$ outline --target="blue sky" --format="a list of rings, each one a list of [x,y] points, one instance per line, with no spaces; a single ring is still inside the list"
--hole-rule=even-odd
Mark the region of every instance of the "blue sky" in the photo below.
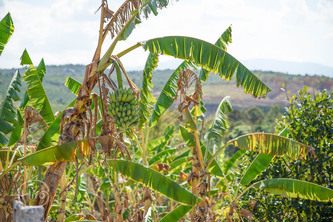
[[[241,61],[261,58],[300,62],[311,62],[333,67],[333,0],[203,0],[179,0],[160,12],[157,17],[151,16],[149,20],[142,22],[134,31],[127,43],[120,44],[116,50],[120,51],[139,41],[167,35],[184,35],[203,39],[214,43],[220,34],[231,24],[233,28],[233,42],[227,50],[235,57]],[[25,47],[36,65],[42,57],[47,64],[86,64],[90,62],[96,46],[98,30],[99,14],[94,14],[101,2],[97,0],[32,0],[28,1],[12,0],[0,0],[0,17],[5,16],[7,12],[11,12],[16,30],[0,58],[0,68],[6,68],[19,67],[19,59]],[[140,49],[133,54],[123,57],[123,62],[129,69],[140,68],[145,62],[147,53]],[[109,0],[109,7],[115,11],[122,1],[116,0]],[[167,62],[173,58],[163,56],[160,61]]]

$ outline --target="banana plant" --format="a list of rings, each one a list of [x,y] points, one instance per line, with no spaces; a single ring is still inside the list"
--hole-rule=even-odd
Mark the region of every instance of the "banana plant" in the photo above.
[[[111,64],[111,71],[115,70],[118,78],[120,71],[126,75],[126,71],[121,62],[121,57],[140,47],[151,53],[148,64],[150,64],[150,59],[156,61],[157,54],[173,56],[202,67],[209,72],[212,72],[229,81],[235,74],[236,78],[236,84],[242,86],[245,92],[257,97],[263,97],[271,90],[243,65],[219,46],[211,44],[202,40],[194,38],[182,36],[173,36],[158,38],[142,41],[119,52],[115,52],[117,48],[118,43],[127,39],[134,30],[135,26],[143,21],[141,17],[148,18],[152,12],[156,16],[158,10],[167,7],[170,2],[166,0],[147,0],[143,1],[135,0],[126,0],[120,8],[114,13],[109,10],[106,1],[103,0],[100,9],[101,13],[99,37],[97,47],[91,63],[87,67],[84,81],[79,91],[75,102],[73,108],[67,110],[63,123],[60,128],[59,145],[79,139],[80,136],[85,136],[82,130],[83,122],[83,118],[87,113],[91,99],[92,90],[100,80],[100,78],[106,79],[104,72]],[[47,204],[44,204],[45,212],[45,216],[47,216],[60,179],[62,174],[66,166],[66,161],[60,161],[51,166],[45,176],[41,190],[49,190],[49,199]],[[153,99],[149,93],[151,85],[151,76],[149,69],[144,76],[144,83],[141,91],[140,114],[141,127],[147,119],[147,112],[154,103]],[[101,54],[102,48],[105,39],[109,32],[112,39],[112,43],[105,51],[104,55]],[[143,153],[142,157],[145,159],[147,133],[141,139],[141,144]],[[104,115],[102,115],[104,124],[110,121],[103,110]],[[118,87],[114,87],[114,83],[109,85],[117,91],[122,86],[118,80]],[[40,204],[45,201],[40,199],[40,194],[34,204]],[[152,71],[156,66],[156,62],[152,62],[150,68]],[[130,87],[136,95],[137,95],[137,89]],[[128,83],[133,86],[131,80],[127,79]],[[148,132],[146,125],[143,131]],[[53,123],[50,119],[49,123]],[[111,128],[108,132],[112,132]]]
[[[118,173],[133,181],[147,187],[144,194],[146,219],[152,218],[151,196],[150,191],[154,191],[176,202],[179,205],[161,220],[168,221],[180,219],[191,211],[191,219],[205,220],[205,214],[210,206],[206,203],[208,176],[209,174],[222,178],[226,177],[217,157],[223,149],[211,154],[211,140],[219,140],[227,127],[225,115],[232,109],[228,97],[221,103],[209,131],[207,143],[200,141],[199,125],[203,107],[201,84],[213,73],[228,81],[235,77],[236,86],[241,86],[246,93],[258,98],[264,97],[271,89],[235,58],[226,51],[226,47],[231,41],[231,26],[226,30],[214,44],[196,38],[184,36],[169,36],[141,41],[121,51],[117,51],[118,43],[127,39],[139,23],[143,22],[142,17],[147,18],[152,14],[157,15],[159,9],[169,6],[170,0],[126,0],[116,12],[110,11],[106,0],[102,0],[100,10],[101,14],[97,46],[91,63],[86,66],[85,78],[81,85],[70,79],[66,84],[78,95],[72,105],[68,106],[59,117],[55,118],[41,84],[43,74],[33,67],[30,57],[24,52],[21,63],[29,66],[24,78],[28,83],[27,97],[30,103],[42,116],[48,127],[38,146],[37,151],[18,160],[15,165],[49,165],[35,202],[36,205],[43,205],[46,219],[50,210],[59,183],[66,168],[67,162],[80,161],[91,165],[93,161],[99,161],[99,165],[115,170],[113,175],[106,174],[113,189],[115,200],[115,221],[122,221],[124,209],[120,200],[124,186],[118,183]],[[185,119],[185,125],[180,128],[184,141],[192,150],[191,183],[192,192],[173,180],[171,176],[157,172],[151,167],[157,163],[156,159],[161,156],[172,155],[179,151],[175,148],[169,149],[166,145],[169,139],[166,133],[162,139],[149,142],[149,130],[156,124],[160,117],[172,104],[176,98],[180,98],[181,119]],[[301,146],[272,135],[257,134],[242,137],[227,143],[243,149],[259,152],[265,152],[276,155],[289,155],[293,157],[302,154],[305,148]],[[157,100],[153,96],[152,89],[153,70],[157,67],[159,54],[173,57],[185,60],[170,77]],[[121,61],[122,57],[141,47],[149,53],[143,74],[143,80],[141,90],[130,80]],[[170,165],[175,167],[188,163],[190,154],[187,150],[170,161]],[[138,114],[138,128],[119,126],[128,121],[128,117],[122,113],[126,104],[126,115]],[[272,185],[281,182],[271,181],[256,183],[251,187],[261,187],[272,190]],[[110,34],[112,43],[103,50],[105,37]],[[134,113],[127,114],[129,106],[138,104],[139,108]],[[187,89],[194,83],[195,93],[189,96]],[[295,195],[310,196],[302,190],[297,190]],[[159,145],[160,149],[153,158],[150,153]],[[124,90],[123,77],[125,77],[130,89]],[[192,69],[202,68],[198,77]],[[98,85],[99,97],[92,90]],[[117,84],[111,80],[111,75],[116,75]],[[43,199],[42,192],[47,192],[48,199]],[[58,140],[57,145],[53,144],[54,139]],[[128,147],[135,149],[135,155]],[[110,66],[109,75],[105,73]],[[97,158],[102,153],[104,158]],[[280,183],[291,183],[286,180]],[[259,149],[255,144],[260,144]],[[230,197],[230,201],[236,201]],[[285,145],[288,149],[284,150]]]

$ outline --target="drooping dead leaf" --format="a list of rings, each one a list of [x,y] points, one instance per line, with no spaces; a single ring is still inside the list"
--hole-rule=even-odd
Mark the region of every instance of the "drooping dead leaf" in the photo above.
[[[188,178],[187,174],[186,174],[182,171],[179,172],[180,178],[180,180],[187,180]]]
[[[167,170],[171,167],[167,164],[163,163],[157,163],[156,165],[156,169],[158,172],[169,171]]]

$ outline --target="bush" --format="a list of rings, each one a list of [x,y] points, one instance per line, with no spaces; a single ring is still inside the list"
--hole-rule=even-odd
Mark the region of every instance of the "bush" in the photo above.
[[[286,128],[288,129],[288,137],[305,144],[311,146],[315,149],[316,156],[312,156],[305,160],[299,160],[291,162],[286,158],[276,158],[275,162],[264,172],[259,180],[264,179],[281,177],[298,179],[319,184],[332,189],[333,187],[333,125],[333,108],[332,92],[322,91],[314,95],[308,92],[306,85],[304,89],[299,91],[298,94],[289,98],[290,107],[286,108],[286,112],[276,128],[276,134]],[[287,198],[259,193],[255,195],[258,200],[255,214],[260,220],[293,221],[330,221],[333,217],[333,207],[332,203],[325,203],[313,201]]]

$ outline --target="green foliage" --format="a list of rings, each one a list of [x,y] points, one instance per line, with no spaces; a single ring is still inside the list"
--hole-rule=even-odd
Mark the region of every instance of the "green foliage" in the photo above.
[[[265,116],[263,111],[257,107],[253,107],[249,109],[246,112],[246,117],[248,121],[249,121],[251,125],[258,125],[262,124]]]
[[[226,96],[221,102],[213,118],[213,120],[209,129],[208,130],[208,136],[207,134],[208,140],[212,138],[218,139],[222,138],[222,134],[226,132],[229,125],[227,124],[226,115],[232,111],[232,107],[229,96]]]
[[[144,49],[154,53],[159,53],[159,54],[172,56],[192,62],[201,67],[230,81],[235,73],[237,86],[242,86],[245,92],[250,94],[255,97],[262,97],[272,90],[236,59],[220,48],[207,42],[195,38],[178,36],[167,36],[169,37],[157,38],[142,42]]]
[[[309,200],[313,200],[325,202],[332,202],[333,198],[333,190],[320,186],[316,184],[294,179],[288,179],[279,178],[275,179],[269,179],[261,181],[254,183],[254,187],[258,188],[263,189],[271,193],[294,198],[299,198]]]
[[[192,210],[192,215],[196,215],[196,209],[203,210],[213,218],[223,215],[216,209],[229,205],[240,210],[238,201],[249,200],[243,195],[251,188],[263,189],[275,194],[314,200],[325,201],[332,200],[333,190],[311,183],[294,179],[266,179],[252,183],[253,179],[266,168],[273,157],[265,154],[281,155],[298,161],[307,159],[312,149],[289,138],[271,134],[253,133],[232,138],[224,145],[223,136],[228,129],[227,114],[232,110],[229,96],[222,100],[209,127],[204,126],[206,109],[201,98],[186,94],[181,87],[190,84],[197,79],[195,91],[201,96],[201,83],[194,72],[188,77],[180,78],[179,72],[199,66],[203,68],[199,75],[202,81],[208,80],[209,71],[229,81],[236,76],[233,85],[242,86],[245,92],[257,97],[264,97],[271,89],[238,61],[225,51],[227,46],[231,41],[231,26],[226,30],[214,45],[204,41],[188,37],[173,36],[153,39],[139,43],[116,55],[112,55],[114,48],[119,40],[126,40],[140,21],[139,15],[157,14],[157,9],[165,7],[170,3],[166,0],[147,0],[145,1],[126,1],[111,18],[110,26],[104,31],[111,30],[111,37],[117,36],[102,58],[92,65],[92,70],[87,65],[86,81],[74,109],[67,109],[55,119],[42,83],[46,70],[43,59],[36,70],[26,50],[22,55],[21,64],[29,65],[23,79],[29,84],[22,103],[22,109],[28,104],[40,113],[49,126],[39,143],[36,151],[32,150],[1,172],[0,179],[6,178],[8,172],[20,164],[27,166],[37,175],[35,166],[63,162],[77,162],[68,164],[61,182],[63,188],[67,183],[70,188],[76,176],[75,189],[63,189],[74,202],[66,210],[67,221],[81,220],[84,216],[72,214],[88,205],[92,211],[96,208],[96,201],[101,214],[107,213],[107,209],[114,209],[112,217],[117,213],[116,220],[151,220],[174,221],[184,218]],[[129,107],[131,100],[137,105],[135,90],[125,91],[122,82],[122,72],[128,77],[119,58],[142,45],[150,53],[143,74],[140,92],[140,128],[129,129],[128,125],[117,127],[117,115],[120,122],[127,122],[129,115],[139,118]],[[185,60],[170,76],[169,72],[164,73],[163,78],[168,79],[156,102],[153,93],[153,72],[158,62],[158,54],[169,55]],[[245,124],[252,124],[247,130],[252,132],[254,125],[267,125],[266,120],[272,120],[277,114],[277,109],[273,110],[267,118],[259,108],[250,108],[244,115],[233,128],[243,130]],[[177,113],[171,111],[168,116],[161,117],[171,106],[177,97],[177,91],[181,91],[182,119],[186,120],[184,125],[179,125],[180,132],[177,136],[178,128],[173,126],[177,121]],[[241,179],[242,171],[233,170],[233,166],[245,156],[245,150],[260,153]],[[99,100],[99,105],[86,100],[101,75],[103,79],[98,84],[103,102]],[[117,74],[118,86],[119,90],[115,90],[111,79],[102,73],[112,61]],[[229,145],[241,149],[221,167],[222,151]],[[76,96],[81,87],[80,83],[72,78],[68,78],[65,84]],[[12,121],[12,133],[22,126],[22,119],[18,111],[16,122]],[[101,127],[103,136],[91,137],[91,132]],[[111,13],[102,2],[106,21]],[[208,200],[216,199],[216,206],[208,205]],[[65,144],[64,136],[76,140]],[[10,147],[6,155],[15,157]],[[46,175],[56,175],[51,168]],[[121,114],[111,113],[118,107]],[[10,100],[16,96],[15,91],[10,94]],[[57,147],[51,144],[60,138]],[[219,140],[211,146],[210,139]],[[128,78],[128,84],[133,88],[134,84]],[[207,145],[203,143],[205,139],[209,139]],[[0,152],[2,159],[6,152]],[[60,128],[63,134],[59,138]],[[98,48],[95,55],[100,55]],[[13,137],[13,142],[20,137]],[[91,183],[86,180],[91,176]],[[110,86],[104,84],[106,79]],[[236,136],[237,131],[230,134]],[[11,114],[16,114],[12,108]],[[80,141],[77,136],[83,136]],[[223,199],[218,196],[228,196]],[[113,92],[109,94],[111,86]],[[46,172],[37,172],[41,175]]]
[[[192,206],[180,205],[180,206],[176,208],[165,216],[159,221],[163,222],[169,222],[178,221],[184,217],[193,207]]]
[[[192,66],[192,64],[186,61],[183,61],[171,75],[170,77],[164,86],[158,98],[153,111],[152,110],[151,118],[149,124],[150,127],[153,127],[157,122],[160,118],[163,113],[172,105],[176,97],[177,93],[178,85],[177,87],[177,82],[179,78],[179,73],[183,70]]]
[[[29,98],[29,102],[30,106],[39,112],[46,122],[47,124],[51,124],[54,120],[54,115],[52,109],[45,91],[43,86],[41,82],[45,72],[45,65],[43,61],[41,62],[36,70],[32,63],[31,59],[26,50],[25,50],[21,58],[21,65],[28,65],[29,67],[25,73],[23,77],[24,81],[26,81],[28,85],[27,91]]]
[[[289,100],[290,104],[276,129],[278,131],[285,127],[287,128],[289,137],[308,145],[314,147],[316,155],[308,158],[294,161],[287,158],[278,158],[271,167],[268,168],[259,179],[279,177],[285,177],[304,180],[318,184],[328,188],[333,188],[332,173],[333,175],[333,159],[330,157],[333,151],[333,125],[332,92],[322,91],[312,95],[307,90],[307,86],[296,95],[293,95]],[[261,198],[263,193],[254,195],[260,200],[256,211],[257,217],[263,220],[277,220],[282,221],[295,219],[313,221],[328,221],[333,216],[332,211],[332,202],[324,203],[315,201],[295,199],[291,199],[280,197],[273,197]],[[277,215],[285,215],[282,217]]]
[[[116,160],[114,161],[110,161],[109,165],[114,169],[127,177],[145,185],[146,186],[178,202],[183,204],[192,206],[198,203],[202,199],[200,199],[177,183],[171,180],[165,176],[147,167],[137,163],[124,160]]]
[[[21,78],[19,71],[17,71],[14,75],[10,84],[7,91],[5,100],[2,102],[0,110],[0,121],[1,125],[0,130],[0,144],[5,145],[7,145],[8,141],[7,136],[6,138],[5,134],[8,134],[18,127],[12,126],[14,125],[18,122],[17,111],[17,110],[14,106],[14,102],[19,100],[20,99],[18,94],[20,91],[21,82],[20,78]]]
[[[142,86],[142,90],[140,92],[139,112],[140,120],[140,127],[141,127],[147,122],[149,117],[150,117],[150,112],[156,101],[156,99],[152,94],[152,90],[153,86],[152,81],[153,76],[153,72],[157,66],[158,62],[158,56],[159,55],[150,53],[147,59],[143,72]]]
[[[14,27],[12,19],[10,13],[8,13],[0,22],[0,55],[1,55],[3,51],[5,46],[8,42],[10,38],[14,31]]]
[[[226,29],[215,43],[215,45],[219,47],[225,51],[227,51],[227,45],[232,42],[232,30],[230,25],[228,28],[229,29]],[[201,69],[199,75],[199,79],[204,82],[208,79],[210,72],[204,69]]]

